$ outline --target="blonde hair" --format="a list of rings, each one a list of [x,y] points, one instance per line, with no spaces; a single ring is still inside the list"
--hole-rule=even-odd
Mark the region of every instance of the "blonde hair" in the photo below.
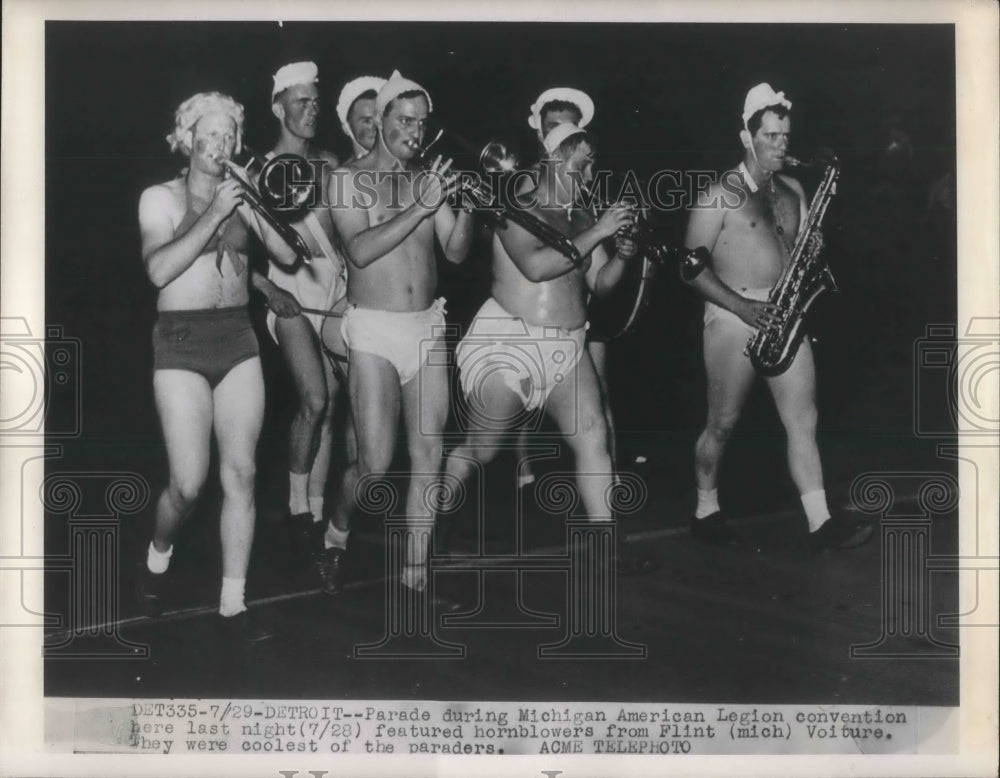
[[[186,156],[192,152],[188,136],[199,119],[208,112],[219,111],[232,118],[236,125],[236,153],[241,150],[244,119],[244,107],[230,96],[217,92],[197,93],[183,102],[175,111],[175,128],[166,138],[172,152],[180,149]]]

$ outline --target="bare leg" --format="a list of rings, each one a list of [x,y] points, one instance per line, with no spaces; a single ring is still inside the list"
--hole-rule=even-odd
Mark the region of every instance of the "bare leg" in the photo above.
[[[426,587],[426,565],[430,534],[436,514],[436,488],[440,483],[442,452],[441,434],[447,421],[449,406],[449,371],[445,365],[425,365],[420,368],[420,375],[407,383],[402,390],[404,420],[407,432],[411,465],[411,473],[406,505],[407,515],[411,525],[407,534],[406,564],[410,571],[404,577],[404,583],[419,591]]]
[[[293,515],[308,512],[306,479],[295,479],[294,475],[303,476],[311,472],[321,443],[322,427],[329,410],[327,383],[318,339],[307,319],[302,315],[289,318],[277,318],[275,325],[278,343],[291,372],[298,399],[298,405],[289,431],[289,469],[292,474],[288,507]]]
[[[334,413],[337,400],[341,392],[341,387],[328,360],[323,359],[323,366],[327,396],[326,411],[321,422],[318,445],[309,478],[308,493],[311,505],[313,500],[324,498],[331,460],[332,453]],[[323,516],[313,516],[316,521],[322,520]],[[353,430],[349,436],[353,437]]]
[[[190,512],[207,478],[210,456],[210,442],[213,412],[212,391],[206,379],[198,373],[182,370],[156,370],[153,379],[155,399],[165,439],[170,472],[168,484],[157,502],[153,544],[160,553],[168,550],[177,531]]]
[[[704,332],[704,357],[708,388],[708,414],[706,426],[698,439],[695,450],[696,482],[700,490],[716,489],[718,468],[730,435],[739,417],[755,376],[754,368],[743,353],[748,337],[746,330],[719,318],[709,323]]]
[[[768,379],[768,384],[787,435],[787,455],[791,476],[801,495],[824,488],[821,460],[816,439],[817,411],[815,403],[815,369],[812,351],[808,339],[804,340],[792,364],[784,374]]]
[[[224,578],[245,579],[248,566],[256,516],[254,487],[256,450],[264,414],[264,385],[259,358],[254,358],[236,365],[214,390],[215,432],[219,448],[220,476],[223,492],[221,519],[221,531]]]
[[[589,354],[584,352],[571,375],[554,389],[547,401],[546,410],[551,415],[573,451],[579,492],[588,516],[592,521],[613,519],[608,499],[612,482],[612,462],[608,447],[607,425],[602,406],[599,382]]]
[[[602,407],[606,423],[609,454],[611,458],[613,472],[617,471],[617,454],[615,429],[608,383],[608,343],[596,341],[588,341],[587,346],[599,383]]]
[[[385,473],[391,464],[396,442],[396,428],[399,418],[401,395],[398,375],[394,367],[384,358],[364,352],[350,351],[349,387],[351,406],[357,438],[358,455],[345,472],[340,493],[331,523],[340,531],[347,531],[357,503],[356,489],[360,479],[367,475]]]

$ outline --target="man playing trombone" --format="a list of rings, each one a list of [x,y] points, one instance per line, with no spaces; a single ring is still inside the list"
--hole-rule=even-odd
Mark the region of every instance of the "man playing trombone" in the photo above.
[[[432,103],[427,90],[396,72],[381,88],[375,100],[376,140],[372,151],[335,172],[338,192],[331,194],[331,212],[349,261],[348,290],[349,307],[343,318],[342,333],[349,350],[349,390],[358,438],[358,457],[345,474],[341,494],[324,539],[320,568],[326,593],[340,592],[350,519],[356,505],[356,490],[363,478],[385,474],[393,459],[400,408],[406,429],[411,470],[405,510],[410,524],[401,582],[412,591],[424,592],[427,581],[427,531],[420,528],[434,521],[432,502],[440,476],[443,431],[449,409],[449,372],[444,360],[428,361],[427,355],[443,349],[444,299],[435,299],[437,276],[434,243],[437,238],[447,261],[455,263],[465,260],[473,238],[472,215],[464,210],[456,216],[445,200],[455,190],[457,178],[439,158],[428,173],[414,170],[413,162],[420,152]]]
[[[578,203],[583,187],[593,179],[594,151],[592,138],[575,124],[563,123],[551,130],[543,140],[546,152],[537,189],[520,195],[516,204],[571,241],[577,256],[571,257],[553,241],[545,242],[541,230],[529,231],[512,219],[497,228],[493,237],[492,296],[481,308],[456,352],[462,388],[470,400],[469,427],[465,443],[448,454],[445,473],[464,482],[476,465],[490,462],[498,452],[504,433],[523,412],[543,408],[553,419],[574,453],[579,493],[588,516],[595,521],[613,519],[608,497],[612,485],[613,471],[599,382],[585,344],[587,300],[591,293],[601,294],[614,285],[615,267],[636,254],[636,244],[618,231],[630,223],[630,210],[621,204],[610,207],[597,220]],[[613,266],[601,244],[616,235],[616,253]]]
[[[154,534],[135,589],[140,605],[149,616],[162,612],[173,538],[194,505],[207,477],[212,432],[217,439],[223,497],[221,516],[222,582],[219,611],[228,633],[253,641],[271,634],[251,617],[244,604],[244,589],[255,525],[254,483],[256,446],[264,413],[264,388],[257,343],[246,308],[249,295],[248,245],[250,229],[258,235],[276,261],[292,266],[299,256],[244,201],[241,183],[227,176],[227,161],[241,148],[244,108],[226,95],[213,92],[194,95],[176,109],[174,130],[167,138],[172,151],[179,150],[189,158],[187,172],[176,179],[147,188],[140,197],[139,210],[142,255],[148,277],[157,288],[157,321],[153,331],[154,395],[165,438],[169,467],[169,483],[157,501]]]
[[[325,328],[332,333],[339,333],[339,318],[346,306],[346,266],[333,244],[333,221],[323,198],[331,171],[338,165],[336,156],[314,146],[320,113],[317,66],[311,62],[296,62],[281,67],[273,76],[272,111],[280,126],[279,139],[268,157],[289,153],[304,158],[322,172],[306,214],[290,224],[307,244],[312,260],[289,269],[269,262],[267,276],[254,272],[253,285],[267,297],[267,328],[279,347],[288,366],[298,398],[289,433],[289,495],[286,522],[299,557],[303,557],[313,546],[313,529],[322,527],[325,488],[331,463],[334,413],[340,385],[331,361],[345,352],[339,338],[332,344],[331,359],[324,359],[320,337],[326,317],[315,311],[327,311],[336,319]],[[349,449],[353,448],[352,426],[348,418],[347,435]],[[348,450],[348,458],[353,460],[353,450]],[[303,312],[303,306],[314,312]]]

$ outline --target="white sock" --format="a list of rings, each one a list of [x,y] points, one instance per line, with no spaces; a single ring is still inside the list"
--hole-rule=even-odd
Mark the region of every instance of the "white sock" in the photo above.
[[[401,580],[403,584],[409,588],[418,592],[422,592],[426,586],[425,564],[404,564],[402,569]]]
[[[294,515],[305,513],[309,511],[309,506],[307,493],[307,489],[309,474],[289,472],[289,510]]]
[[[324,537],[324,547],[328,549],[334,547],[346,550],[347,541],[350,530],[342,530],[336,527],[331,522],[328,523]]]
[[[806,515],[810,532],[818,530],[831,516],[826,501],[825,490],[821,489],[801,495],[801,499]]]
[[[696,519],[702,519],[707,517],[721,510],[718,501],[718,488],[707,490],[699,489],[697,491],[697,505],[695,515]]]
[[[148,549],[147,556],[147,567],[149,571],[155,574],[161,574],[167,571],[173,551],[173,544],[164,553],[157,550],[151,541]]]
[[[247,609],[244,602],[245,578],[229,578],[223,577],[222,584],[219,613],[225,617],[234,616]]]
[[[309,510],[312,515],[314,523],[318,523],[323,519],[324,497],[308,497],[308,506]]]
[[[520,489],[535,482],[536,478],[534,474],[530,471],[528,471],[517,476],[517,487]]]

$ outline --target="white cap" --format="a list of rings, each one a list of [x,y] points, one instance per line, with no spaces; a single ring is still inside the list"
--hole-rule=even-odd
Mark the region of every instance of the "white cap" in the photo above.
[[[760,83],[748,91],[745,99],[742,117],[744,126],[755,113],[769,106],[781,105],[790,110],[793,104],[785,98],[784,92],[775,92],[768,83]]]
[[[387,105],[396,97],[404,92],[421,91],[427,99],[429,112],[433,111],[433,105],[429,93],[421,86],[412,80],[404,78],[398,70],[394,70],[388,81],[381,88],[376,98],[376,116],[380,119]]]
[[[553,101],[564,101],[574,104],[579,108],[581,116],[578,126],[583,129],[592,120],[595,110],[593,100],[585,93],[576,89],[563,87],[549,89],[542,93],[531,107],[531,114],[528,119],[529,126],[540,132],[542,128],[541,111],[546,104]]]
[[[285,65],[276,72],[273,77],[272,102],[276,95],[291,86],[302,84],[310,84],[318,82],[318,68],[314,62],[298,62]]]
[[[336,109],[343,130],[348,136],[352,135],[347,119],[351,105],[357,100],[359,96],[369,91],[379,92],[386,83],[386,79],[373,76],[361,76],[347,83],[341,90]]]
[[[545,137],[543,141],[543,145],[545,149],[551,156],[565,140],[570,137],[585,132],[580,126],[570,123],[561,123],[552,129]]]

